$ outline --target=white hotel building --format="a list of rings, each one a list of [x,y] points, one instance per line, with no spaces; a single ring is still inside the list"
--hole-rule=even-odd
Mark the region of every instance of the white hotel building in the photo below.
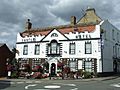
[[[97,15],[94,8],[88,8],[85,13],[83,17],[78,21],[76,23],[76,19],[73,15],[71,18],[71,23],[68,25],[64,25],[51,27],[41,28],[32,28],[32,25],[29,19],[26,23],[26,30],[23,32],[17,34],[17,37],[16,48],[19,52],[15,55],[22,67],[22,64],[27,63],[31,65],[33,67],[36,65],[41,65],[45,62],[48,62],[49,66],[49,73],[51,73],[54,66],[54,73],[56,74],[58,71],[58,66],[57,68],[58,62],[59,62],[63,63],[65,67],[66,66],[70,67],[71,71],[76,71],[80,69],[86,70],[86,71],[98,73],[111,72],[119,72],[120,70],[120,31],[107,20],[103,20],[98,16]]]

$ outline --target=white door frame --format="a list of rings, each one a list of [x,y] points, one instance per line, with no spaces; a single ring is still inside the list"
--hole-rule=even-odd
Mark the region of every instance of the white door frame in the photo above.
[[[51,72],[51,64],[54,63],[56,68],[55,73],[56,75],[57,73],[57,66],[58,58],[54,57],[52,57],[48,59],[49,67],[49,75]]]

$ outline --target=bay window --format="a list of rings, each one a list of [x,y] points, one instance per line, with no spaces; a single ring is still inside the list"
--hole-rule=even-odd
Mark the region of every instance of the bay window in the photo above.
[[[47,45],[47,54],[50,55],[59,55],[60,53],[60,46],[59,42],[58,44],[56,40],[52,40],[50,44]]]

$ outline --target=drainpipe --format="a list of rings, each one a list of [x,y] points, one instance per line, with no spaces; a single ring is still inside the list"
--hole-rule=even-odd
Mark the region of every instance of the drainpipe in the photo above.
[[[102,74],[103,72],[103,42],[102,33],[100,34],[101,46],[101,55],[102,67]]]

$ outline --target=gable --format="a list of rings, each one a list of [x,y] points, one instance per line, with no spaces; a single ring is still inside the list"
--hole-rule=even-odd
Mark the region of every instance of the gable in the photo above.
[[[54,29],[46,35],[41,41],[50,41],[54,39],[57,40],[68,40],[68,38],[63,34],[59,31],[55,29]]]
[[[86,11],[85,15],[78,21],[78,24],[82,24],[91,23],[98,23],[102,21],[102,20],[96,13],[94,8],[88,8]]]

